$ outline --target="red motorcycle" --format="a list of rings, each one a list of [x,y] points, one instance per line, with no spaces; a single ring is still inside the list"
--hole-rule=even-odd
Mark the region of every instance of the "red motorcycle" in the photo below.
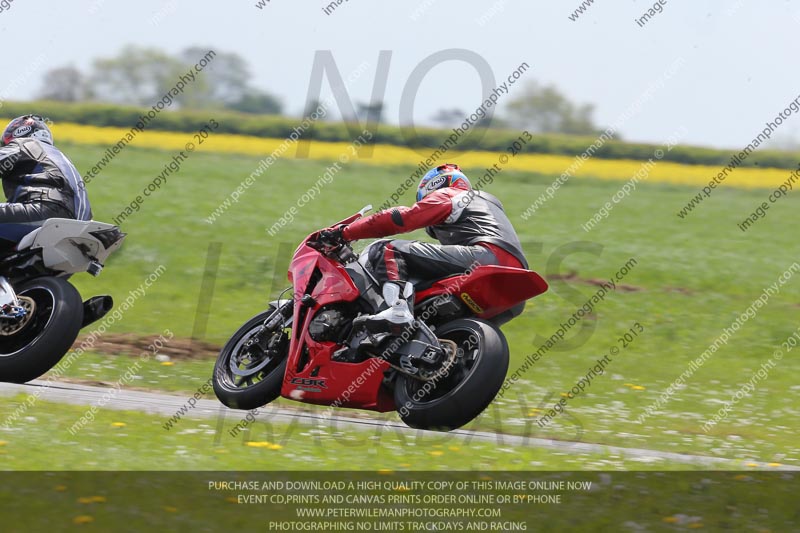
[[[464,273],[437,280],[411,280],[403,287],[387,283],[382,291],[367,262],[367,249],[358,257],[349,244],[323,243],[317,231],[306,238],[296,250],[287,273],[294,290],[293,297],[272,301],[268,309],[246,322],[224,346],[215,365],[213,383],[216,395],[227,407],[248,410],[260,407],[281,396],[301,402],[382,412],[397,410],[402,420],[413,428],[451,430],[465,425],[479,415],[493,400],[504,381],[509,362],[509,347],[499,326],[522,313],[525,301],[546,291],[548,285],[535,271],[499,266],[476,266]],[[414,324],[393,332],[370,331],[369,324],[356,318],[373,314],[394,304],[401,294],[409,298],[415,291]],[[338,224],[349,224],[366,214],[370,205]]]

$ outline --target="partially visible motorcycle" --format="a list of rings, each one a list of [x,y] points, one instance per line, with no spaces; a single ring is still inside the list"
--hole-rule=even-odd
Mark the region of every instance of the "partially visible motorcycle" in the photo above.
[[[383,289],[371,272],[366,249],[358,257],[348,243],[326,243],[316,231],[301,242],[290,264],[288,277],[294,288],[293,297],[270,302],[269,308],[246,322],[224,346],[214,367],[213,384],[216,395],[227,407],[248,410],[263,406],[280,396],[301,402],[382,412],[397,410],[402,420],[410,427],[448,431],[469,423],[493,401],[503,382],[509,365],[509,347],[499,326],[522,313],[525,301],[547,291],[547,283],[534,271],[500,266],[477,266],[466,273],[435,280],[411,280],[403,287],[387,283]],[[358,319],[394,305],[401,296],[408,297],[415,291],[415,325],[391,332],[375,331],[367,320]],[[372,206],[368,206],[338,224],[348,224],[363,216]]]
[[[68,281],[72,274],[86,272],[96,276],[100,273],[108,256],[120,247],[126,235],[116,226],[100,222],[53,218],[45,221],[24,236],[14,245],[5,247],[0,253],[0,381],[23,383],[39,377],[55,366],[68,351],[76,339],[81,329],[106,315],[113,305],[111,295],[95,296],[83,302],[78,290]]]

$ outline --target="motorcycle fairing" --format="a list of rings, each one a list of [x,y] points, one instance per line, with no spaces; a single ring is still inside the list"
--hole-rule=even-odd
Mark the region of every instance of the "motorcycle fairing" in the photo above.
[[[479,318],[490,319],[518,304],[545,292],[548,288],[546,281],[535,272],[519,268],[490,265],[483,265],[475,268],[471,273],[459,276],[453,276],[436,281],[428,288],[419,292],[416,297],[420,301],[443,294],[451,294],[460,299]]]
[[[310,403],[373,410],[382,412],[394,410],[393,396],[382,386],[384,371],[391,367],[383,359],[369,359],[360,363],[339,362],[331,360],[332,352],[340,347],[332,342],[315,342],[308,333],[309,324],[321,307],[331,303],[356,300],[360,293],[344,266],[326,257],[304,243],[297,250],[290,265],[289,278],[296,290],[293,320],[294,328],[290,343],[286,374],[282,385],[281,396]],[[312,301],[307,305],[302,303],[304,294],[310,294]],[[320,276],[314,285],[315,273]],[[302,356],[307,353],[307,359]]]
[[[16,248],[21,251],[41,249],[43,263],[46,268],[59,272],[69,274],[86,271],[93,260],[102,265],[111,253],[120,247],[126,235],[120,232],[115,240],[106,242],[97,235],[117,228],[113,225],[94,221],[82,221],[70,219],[51,218],[45,221],[41,226],[22,237]]]

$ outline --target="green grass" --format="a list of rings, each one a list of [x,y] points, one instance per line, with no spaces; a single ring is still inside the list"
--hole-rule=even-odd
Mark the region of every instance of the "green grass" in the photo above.
[[[746,234],[735,227],[768,193],[721,187],[684,221],[674,215],[698,189],[643,183],[588,235],[580,228],[621,184],[596,180],[571,180],[532,218],[524,222],[520,216],[554,178],[506,171],[488,188],[502,200],[524,243],[531,266],[551,280],[551,290],[529,304],[524,315],[504,327],[511,348],[513,372],[544,338],[552,334],[597,288],[574,280],[554,280],[554,275],[575,272],[582,279],[611,277],[631,256],[639,262],[623,281],[641,290],[611,293],[585,324],[590,328],[576,339],[574,331],[530,370],[483,416],[476,427],[519,433],[525,431],[545,396],[565,392],[637,321],[646,329],[583,394],[569,401],[567,413],[534,435],[587,441],[800,465],[794,420],[798,414],[797,358],[788,356],[707,435],[701,425],[735,393],[799,325],[800,279],[793,279],[700,368],[661,410],[641,424],[636,419],[761,293],[798,258],[794,229],[800,221],[796,197],[783,198]],[[197,305],[209,242],[223,243],[206,338],[220,344],[284,286],[288,256],[303,236],[343,218],[368,203],[380,205],[413,168],[384,168],[355,164],[348,167],[274,239],[265,232],[324,172],[325,164],[307,161],[276,162],[213,226],[204,220],[257,165],[259,159],[199,152],[123,226],[130,238],[99,278],[75,277],[83,295],[108,292],[121,299],[161,263],[168,269],[111,331],[159,334],[167,327],[183,338],[194,332]],[[172,153],[128,148],[89,186],[96,219],[110,220],[170,161]],[[173,367],[146,367],[151,374],[136,385],[193,392],[210,374],[212,362],[178,362]],[[79,168],[88,168],[103,151],[99,148],[73,146],[66,149]],[[79,376],[101,361],[89,356],[69,372]]]
[[[161,362],[154,359],[142,360],[137,357],[117,356],[88,352],[75,359],[62,375],[67,379],[91,382],[98,382],[112,386],[135,364],[135,378],[131,381],[123,380],[122,388],[149,389],[177,393],[193,393],[212,375],[214,359],[174,360]],[[53,375],[48,373],[45,378]]]
[[[0,461],[21,471],[5,472],[0,494],[0,515],[5,521],[4,531],[149,531],[276,530],[268,524],[278,521],[298,521],[297,508],[375,508],[379,505],[323,504],[323,495],[386,494],[472,494],[560,496],[559,502],[492,505],[418,504],[389,504],[393,508],[431,509],[502,508],[502,516],[480,521],[528,523],[528,530],[546,528],[558,531],[614,531],[622,520],[650,531],[674,531],[688,528],[789,531],[797,521],[793,476],[779,477],[761,472],[663,472],[693,468],[684,464],[642,463],[607,454],[574,453],[473,442],[466,444],[399,436],[387,431],[372,435],[301,426],[272,425],[268,441],[254,432],[248,440],[227,436],[233,421],[218,429],[212,421],[183,420],[179,431],[163,431],[162,418],[137,412],[99,410],[93,423],[70,437],[64,430],[86,411],[82,406],[38,402],[23,426],[0,432]],[[467,480],[472,483],[500,480],[533,482],[578,481],[591,484],[591,490],[469,490],[397,489],[249,489],[222,487],[221,482],[293,482],[366,481],[387,483]],[[264,501],[249,504],[239,498],[250,496],[269,497],[276,494],[308,498],[312,493],[321,498],[313,505]],[[26,399],[24,395],[0,398],[0,411],[9,412]],[[406,519],[406,530],[418,530],[425,519]],[[460,518],[444,518],[447,523],[468,522]],[[514,469],[550,471],[514,473]],[[371,519],[349,518],[350,524]],[[602,472],[574,472],[590,468]],[[341,471],[354,466],[360,471]]]
[[[93,421],[71,435],[67,430],[86,413],[86,407],[40,401],[25,413],[28,418],[7,430],[0,429],[0,459],[15,470],[218,470],[280,470],[337,471],[347,464],[364,471],[501,470],[543,470],[568,471],[588,467],[605,470],[656,469],[694,469],[691,465],[666,461],[647,463],[613,454],[564,452],[475,441],[449,435],[436,438],[399,434],[390,429],[366,431],[346,431],[326,423],[308,425],[259,422],[252,425],[250,430],[231,436],[229,432],[241,419],[229,417],[221,423],[213,419],[184,419],[168,432],[162,426],[168,416],[99,409]],[[0,398],[0,410],[11,413],[27,398],[21,395],[15,398]]]

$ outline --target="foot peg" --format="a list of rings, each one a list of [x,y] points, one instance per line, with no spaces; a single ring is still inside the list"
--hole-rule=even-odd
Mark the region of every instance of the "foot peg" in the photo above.
[[[403,291],[401,296],[401,285],[395,282],[386,282],[383,287],[383,298],[388,308],[373,315],[358,316],[354,321],[354,326],[363,324],[366,330],[372,333],[386,333],[398,335],[405,329],[413,326],[415,319],[412,311],[413,303],[413,285],[407,282],[402,286]]]

